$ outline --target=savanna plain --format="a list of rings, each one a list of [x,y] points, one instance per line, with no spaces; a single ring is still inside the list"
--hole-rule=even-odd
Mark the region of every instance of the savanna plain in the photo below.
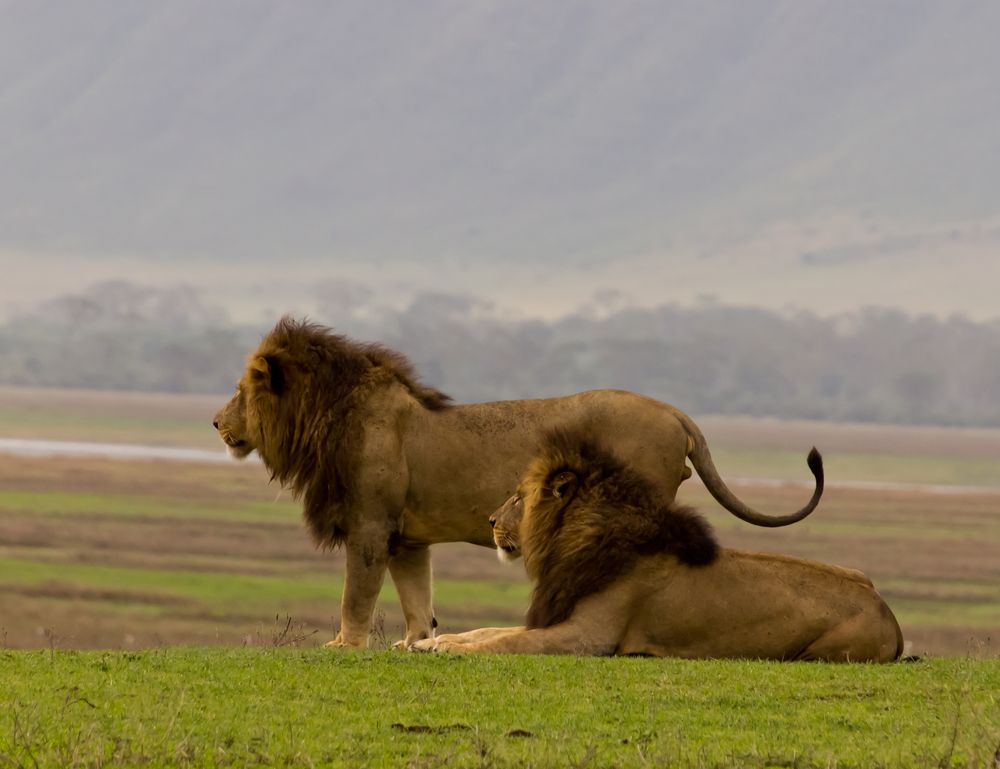
[[[1000,766],[1000,431],[862,426],[715,417],[699,419],[724,478],[743,499],[767,513],[796,510],[810,493],[804,454],[813,443],[824,452],[829,487],[817,512],[800,524],[774,531],[747,526],[722,511],[695,480],[684,483],[678,498],[703,510],[726,546],[793,554],[865,570],[891,606],[918,661],[884,666],[634,659],[454,658],[392,651],[403,625],[390,582],[383,590],[370,652],[344,653],[317,648],[335,634],[343,556],[314,549],[301,523],[298,503],[272,484],[261,465],[0,453],[0,766],[649,766]],[[226,398],[0,389],[0,437],[197,447],[221,451],[210,417]],[[435,608],[443,632],[521,621],[530,590],[520,565],[502,566],[489,550],[455,543],[434,548]]]

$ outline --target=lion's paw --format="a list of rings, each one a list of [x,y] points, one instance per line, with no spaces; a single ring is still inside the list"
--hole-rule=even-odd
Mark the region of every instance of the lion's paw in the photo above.
[[[436,639],[435,651],[439,653],[458,654],[463,654],[468,653],[469,646],[466,644],[455,642],[442,638]]]
[[[338,634],[335,639],[324,644],[324,648],[333,649],[358,650],[366,649],[367,643],[353,643]]]
[[[425,640],[433,638],[433,630],[429,629],[425,631],[409,631],[403,639],[392,644],[392,649],[401,649],[408,650],[416,643]]]
[[[414,642],[406,646],[407,650],[414,652],[434,652],[438,650],[437,648],[438,642],[436,638],[426,638]]]
[[[467,645],[449,640],[445,637],[438,637],[420,640],[408,646],[409,650],[419,652],[429,652],[455,654],[464,654],[468,652]]]

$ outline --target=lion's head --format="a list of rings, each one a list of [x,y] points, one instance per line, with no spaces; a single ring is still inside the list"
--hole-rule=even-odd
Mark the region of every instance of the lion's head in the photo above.
[[[689,565],[708,565],[716,559],[719,548],[709,525],[694,510],[662,501],[665,497],[656,482],[635,472],[586,434],[586,429],[552,431],[521,480],[517,493],[493,514],[494,539],[505,560],[522,554],[535,587],[527,619],[527,627],[546,627],[564,621],[580,599],[602,589],[631,568],[639,556],[668,553]]]
[[[403,355],[377,344],[358,344],[319,325],[283,317],[250,356],[233,398],[218,412],[213,423],[232,456],[243,458],[256,450],[272,477],[303,497],[305,515],[316,541],[324,545],[338,545],[345,533],[340,515],[359,441],[350,440],[360,427],[353,417],[360,406],[377,393],[397,383],[422,405],[434,411],[448,406],[449,397],[419,383],[411,365]]]
[[[246,400],[244,396],[242,380],[237,386],[236,391],[230,400],[216,415],[212,425],[217,429],[231,456],[237,459],[244,459],[257,448],[249,439],[249,434],[247,423]]]
[[[490,516],[489,520],[499,559],[503,562],[515,561],[521,554],[519,531],[524,509],[523,499],[519,493],[515,493],[499,508]]]

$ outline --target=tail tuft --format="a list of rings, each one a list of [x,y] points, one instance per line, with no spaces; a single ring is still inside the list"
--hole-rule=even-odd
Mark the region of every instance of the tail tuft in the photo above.
[[[810,470],[816,479],[818,485],[821,487],[824,482],[824,472],[822,456],[816,447],[812,447],[807,458],[807,464]]]

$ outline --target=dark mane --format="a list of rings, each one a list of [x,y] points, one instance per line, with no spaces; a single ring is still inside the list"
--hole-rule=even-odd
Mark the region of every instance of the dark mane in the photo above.
[[[448,408],[450,397],[420,383],[412,365],[402,354],[381,345],[357,343],[318,324],[284,316],[250,357],[245,384],[249,413],[259,426],[258,452],[274,478],[303,498],[305,519],[317,544],[332,547],[341,543],[347,534],[343,510],[351,491],[346,480],[355,476],[352,470],[363,427],[356,412],[373,394],[399,382],[424,407],[434,411]],[[256,372],[263,366],[270,373],[267,383]]]
[[[284,351],[303,362],[308,361],[320,365],[342,365],[349,362],[342,372],[346,384],[358,384],[360,374],[368,368],[377,368],[405,386],[422,405],[431,410],[440,410],[446,408],[452,400],[448,395],[422,384],[411,362],[401,353],[378,343],[362,343],[356,342],[343,335],[337,334],[327,327],[304,320],[300,321],[284,315],[264,340],[257,354],[265,354],[265,348],[270,351]]]
[[[530,494],[532,488],[550,489],[553,478],[567,471],[575,475],[578,485],[570,501],[564,505],[550,495],[542,494],[522,529],[522,548],[527,569],[535,584],[526,622],[528,628],[547,627],[566,620],[580,600],[607,587],[632,568],[640,556],[669,553],[690,566],[708,565],[717,558],[719,547],[709,524],[693,509],[663,501],[664,495],[655,481],[638,474],[588,435],[584,428],[552,431],[522,484]]]

